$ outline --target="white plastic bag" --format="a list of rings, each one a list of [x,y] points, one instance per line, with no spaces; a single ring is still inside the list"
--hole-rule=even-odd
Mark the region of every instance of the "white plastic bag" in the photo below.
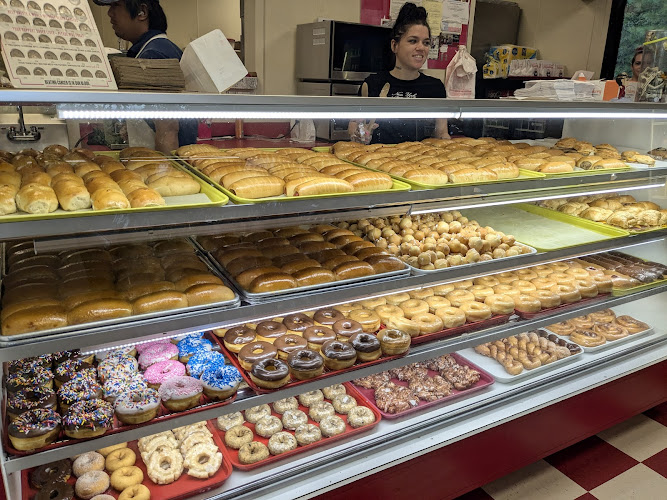
[[[446,93],[449,98],[462,99],[475,99],[475,75],[477,71],[477,67],[475,59],[468,53],[466,47],[461,44],[457,53],[449,64],[446,71],[445,83]]]

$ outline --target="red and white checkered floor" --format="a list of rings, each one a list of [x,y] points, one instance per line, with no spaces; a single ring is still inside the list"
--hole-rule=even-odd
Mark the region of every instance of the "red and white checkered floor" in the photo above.
[[[656,407],[574,445],[490,483],[461,497],[456,500],[644,500],[667,500],[667,402]],[[540,431],[536,429],[536,440]]]

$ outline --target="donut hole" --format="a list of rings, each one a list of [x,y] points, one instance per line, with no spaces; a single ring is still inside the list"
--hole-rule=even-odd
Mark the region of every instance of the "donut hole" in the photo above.
[[[252,353],[255,354],[259,354],[264,352],[264,350],[260,348],[256,348],[252,350]]]
[[[210,457],[207,455],[202,455],[198,458],[197,462],[201,465],[204,465],[208,463],[210,461]]]
[[[164,460],[160,461],[159,466],[163,471],[167,471],[171,469],[172,468],[172,464],[170,460],[166,459],[162,459]]]

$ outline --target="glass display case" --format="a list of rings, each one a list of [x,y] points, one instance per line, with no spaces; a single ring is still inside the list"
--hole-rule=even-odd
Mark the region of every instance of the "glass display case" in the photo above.
[[[456,137],[390,145],[365,145],[343,142],[317,148],[229,149],[222,142],[179,149],[166,156],[146,150],[81,152],[43,143],[5,144],[2,183],[17,207],[0,216],[3,309],[0,359],[4,364],[2,471],[8,499],[32,498],[29,470],[54,462],[207,420],[222,455],[222,465],[202,483],[187,474],[174,482],[180,498],[297,498],[324,493],[424,455],[511,421],[635,373],[662,366],[667,356],[665,320],[667,209],[667,107],[642,103],[580,103],[170,94],[49,92],[2,90],[6,124],[12,122],[13,106],[39,106],[62,126],[73,121],[211,119],[378,120],[446,120],[482,130],[482,121],[547,120],[563,137],[520,139]],[[188,334],[203,334],[214,351],[222,351],[245,381],[231,399],[206,398],[185,411],[160,409],[158,417],[134,426],[115,421],[92,439],[61,435],[41,449],[17,451],[6,403],[18,392],[7,384],[20,365],[11,361],[73,350],[99,368],[109,350],[135,354],[138,346],[164,339],[183,340]],[[315,444],[263,458],[251,468],[225,440],[216,418],[336,385],[341,383],[373,417]],[[360,346],[351,365],[328,363],[313,377],[278,359],[290,375],[274,385],[257,376],[252,359],[240,357],[228,330],[244,325],[263,342],[276,340],[258,325],[266,320],[301,338],[301,330],[286,317],[329,331],[338,319],[359,324],[378,356],[371,360]],[[409,381],[397,378],[408,365],[432,378],[441,372],[442,386],[413,401],[382,400],[371,376],[394,370],[383,379],[409,392]],[[33,209],[20,192],[34,183],[54,191],[55,207]],[[55,177],[64,173],[93,197],[77,211]],[[635,320],[609,332],[596,323],[608,323],[609,311]],[[95,193],[98,182],[127,204],[105,205]],[[158,192],[158,203],[142,203],[135,189]],[[211,283],[217,286],[210,300],[191,287]],[[171,498],[167,492],[146,476],[154,498]],[[649,390],[656,402],[667,399],[664,384]],[[530,359],[510,348],[533,341]],[[573,338],[563,324],[578,318],[571,331],[596,332]],[[350,345],[341,325],[331,340]],[[310,337],[303,347],[320,352],[322,344]],[[58,387],[74,375],[56,373]],[[157,305],[143,298],[166,292]],[[96,265],[83,265],[87,248]],[[579,317],[594,314],[590,325]]]

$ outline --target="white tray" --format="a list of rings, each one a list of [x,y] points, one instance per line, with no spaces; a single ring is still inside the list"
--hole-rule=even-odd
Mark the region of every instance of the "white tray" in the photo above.
[[[599,346],[593,347],[589,347],[583,346],[577,343],[568,336],[560,335],[546,328],[543,329],[553,334],[564,340],[578,345],[587,353],[594,353],[605,350],[611,347],[616,346],[637,338],[654,332],[653,328],[650,328],[638,333],[629,335],[621,339],[616,340],[612,341],[607,341],[603,344]]]

